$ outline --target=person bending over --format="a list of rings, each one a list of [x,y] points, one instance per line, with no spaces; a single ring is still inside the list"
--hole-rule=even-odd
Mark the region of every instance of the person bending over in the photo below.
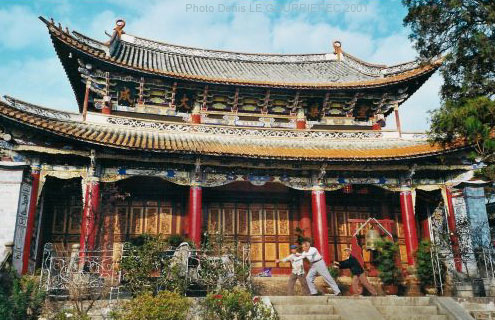
[[[352,276],[352,287],[354,295],[359,295],[360,291],[359,284],[363,285],[373,296],[377,296],[377,291],[371,284],[368,280],[363,268],[359,262],[355,257],[351,255],[351,249],[347,247],[344,251],[347,259],[339,262],[337,260],[333,263],[341,269],[350,269]]]
[[[316,248],[311,246],[310,241],[304,241],[302,244],[303,251],[300,255],[308,260],[311,264],[311,266],[306,277],[307,282],[311,295],[318,295],[320,294],[317,290],[314,283],[315,277],[318,275],[322,276],[325,282],[330,286],[333,291],[333,295],[337,296],[341,294],[341,292],[336,282],[331,276],[325,263],[322,257]]]

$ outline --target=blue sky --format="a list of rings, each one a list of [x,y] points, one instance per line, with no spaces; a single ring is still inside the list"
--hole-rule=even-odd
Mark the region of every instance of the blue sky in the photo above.
[[[396,64],[414,59],[417,55],[407,37],[409,31],[401,24],[406,11],[399,0],[308,0],[292,1],[270,0],[102,0],[17,0],[19,1],[0,1],[0,95],[8,94],[30,102],[59,109],[77,111],[75,99],[62,67],[56,55],[45,27],[36,17],[41,16],[52,17],[63,25],[100,40],[106,40],[105,30],[111,32],[116,18],[124,18],[127,23],[125,30],[129,33],[161,41],[198,47],[250,52],[297,53],[331,52],[331,42],[337,39],[342,42],[344,50],[366,61],[387,64]],[[439,106],[438,92],[441,82],[440,76],[436,74],[401,107],[401,120],[404,131],[421,131],[428,128],[427,111]],[[391,128],[395,126],[393,117],[389,117],[387,127]]]

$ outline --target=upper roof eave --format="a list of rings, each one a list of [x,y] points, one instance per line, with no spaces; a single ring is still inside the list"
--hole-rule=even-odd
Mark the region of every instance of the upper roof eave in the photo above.
[[[68,30],[63,30],[61,26],[57,26],[53,23],[41,17],[40,18],[47,26],[52,36],[73,49],[80,51],[93,58],[108,63],[117,67],[138,72],[178,79],[200,82],[241,86],[268,87],[292,89],[347,89],[374,88],[388,86],[412,80],[424,75],[432,74],[438,68],[441,63],[441,59],[428,63],[419,64],[421,63],[412,62],[389,67],[379,65],[375,65],[364,62],[344,52],[346,59],[352,59],[353,63],[363,64],[367,67],[380,68],[383,70],[389,70],[390,76],[377,77],[368,80],[339,82],[290,82],[246,79],[238,78],[224,78],[179,72],[175,72],[154,68],[130,65],[122,62],[109,54],[107,45],[99,41],[92,39],[77,32],[70,33]],[[211,52],[224,52],[222,51],[196,49]],[[303,55],[274,55],[277,56],[305,56]],[[414,68],[409,68],[405,65],[414,65]],[[242,54],[245,55],[260,55],[258,54]]]

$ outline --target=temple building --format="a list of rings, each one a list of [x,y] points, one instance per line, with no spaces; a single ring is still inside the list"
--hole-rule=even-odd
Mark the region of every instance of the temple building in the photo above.
[[[273,273],[288,273],[290,265],[274,263],[289,253],[289,246],[302,236],[311,238],[327,263],[341,257],[358,227],[369,218],[376,218],[399,242],[402,263],[412,265],[419,239],[434,237],[432,222],[439,207],[450,228],[455,228],[456,211],[483,219],[483,185],[471,183],[476,166],[466,158],[470,147],[461,142],[447,146],[431,145],[425,134],[407,133],[400,130],[399,107],[440,67],[441,61],[414,61],[392,66],[364,62],[345,51],[345,42],[335,41],[327,53],[294,55],[241,53],[193,48],[153,41],[126,33],[124,20],[117,20],[113,34],[104,42],[99,41],[40,17],[45,25],[74,92],[79,109],[78,113],[58,111],[7,96],[0,103],[0,190],[1,242],[14,241],[14,263],[20,272],[29,272],[39,267],[44,244],[53,243],[56,248],[65,249],[78,242],[83,252],[101,248],[119,249],[125,241],[144,233],[169,235],[182,234],[198,245],[202,240],[249,244],[253,271],[271,268]],[[397,130],[383,130],[388,115],[396,117]],[[365,249],[365,262],[370,263],[370,253]]]

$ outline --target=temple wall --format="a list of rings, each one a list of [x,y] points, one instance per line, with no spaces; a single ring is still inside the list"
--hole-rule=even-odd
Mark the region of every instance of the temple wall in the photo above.
[[[14,241],[14,233],[15,233],[21,188],[23,177],[23,169],[8,169],[5,167],[0,168],[0,217],[2,222],[0,224],[0,262],[3,261],[5,254],[5,243]],[[12,162],[8,164],[12,167]]]
[[[289,246],[297,241],[297,229],[300,225],[303,192],[291,190],[281,185],[274,184],[261,189],[247,183],[240,186],[227,186],[222,189],[211,188],[204,192],[202,207],[203,215],[202,231],[207,233],[210,241],[216,249],[221,237],[221,246],[235,243],[241,246],[250,243],[252,265],[255,269],[274,268],[274,272],[285,272],[289,270],[289,264],[276,264],[274,260],[283,258],[289,254]],[[118,251],[123,243],[144,233],[159,234],[166,236],[177,234],[187,235],[187,205],[188,189],[170,184],[161,184],[157,180],[150,181],[140,178],[136,180],[129,180],[115,190],[115,185],[103,183],[100,210],[98,222],[99,233],[95,248]],[[360,187],[356,187],[355,193],[346,194],[340,190],[327,193],[328,242],[331,260],[342,259],[344,249],[350,245],[355,224],[351,223],[350,219],[388,219],[392,233],[399,243],[401,260],[407,262],[398,193]],[[79,179],[71,182],[60,181],[45,188],[47,192],[43,215],[42,243],[52,242],[57,250],[68,250],[72,244],[79,242],[80,237],[82,209],[82,196]],[[371,267],[372,256],[370,251],[364,250],[364,258],[367,266]],[[361,245],[364,245],[364,237],[368,229],[361,231]]]

